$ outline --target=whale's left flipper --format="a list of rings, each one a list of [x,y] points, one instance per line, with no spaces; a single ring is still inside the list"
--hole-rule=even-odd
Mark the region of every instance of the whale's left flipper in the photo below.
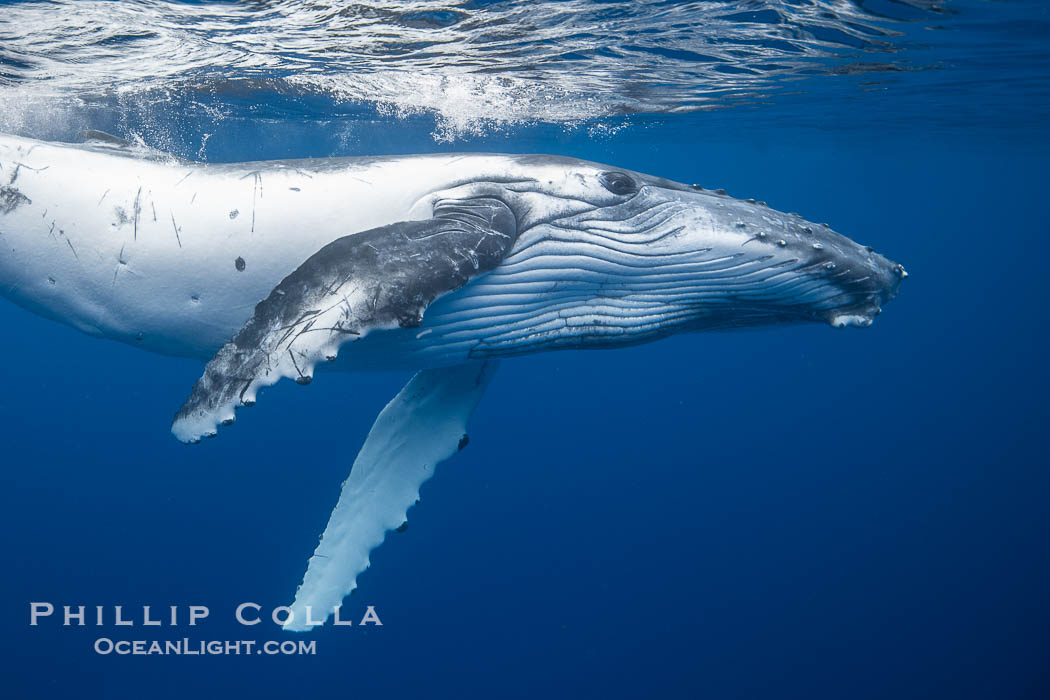
[[[407,523],[407,510],[419,499],[419,488],[433,473],[437,464],[449,458],[466,445],[466,424],[497,368],[496,360],[482,363],[419,371],[380,413],[343,484],[340,497],[291,606],[293,615],[284,629],[301,631],[323,622],[356,586],[356,577],[369,566],[369,552],[383,541],[386,532]]]
[[[498,265],[514,243],[518,229],[514,215],[503,201],[483,197],[461,200],[441,200],[434,208],[433,219],[418,221],[405,221],[339,238],[321,249],[289,275],[256,307],[253,317],[212,359],[173,422],[172,433],[185,443],[216,434],[218,425],[232,423],[236,407],[254,404],[258,390],[288,376],[301,384],[310,383],[316,363],[334,360],[341,344],[359,339],[372,331],[420,326],[426,308],[435,298],[459,288]]]

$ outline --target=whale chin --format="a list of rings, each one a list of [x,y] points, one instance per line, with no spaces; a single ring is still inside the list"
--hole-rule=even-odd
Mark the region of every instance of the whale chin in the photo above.
[[[864,327],[870,326],[873,322],[874,318],[874,314],[870,315],[851,313],[838,313],[834,314],[829,314],[828,321],[829,325],[835,328],[844,328],[849,326]]]

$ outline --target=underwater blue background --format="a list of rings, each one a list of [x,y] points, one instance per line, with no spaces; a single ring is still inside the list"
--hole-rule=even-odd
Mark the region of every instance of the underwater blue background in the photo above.
[[[377,413],[409,376],[396,373],[328,373],[306,389],[287,382],[272,388],[249,420],[194,448],[181,445],[167,432],[171,418],[201,371],[200,361],[162,357],[87,335],[0,303],[3,460],[0,517],[4,548],[0,664],[5,698],[368,697],[1041,698],[1050,687],[1048,400],[1047,222],[1048,96],[1045,55],[1011,65],[1027,89],[1010,90],[966,64],[944,64],[955,76],[916,74],[900,89],[857,90],[857,78],[809,84],[805,92],[758,107],[631,117],[626,128],[603,133],[532,122],[443,143],[431,138],[432,116],[360,118],[347,153],[466,151],[556,152],[728,190],[822,222],[904,264],[911,276],[870,329],[811,326],[680,336],[627,350],[549,353],[506,361],[471,422],[471,444],[427,481],[404,534],[390,534],[344,607],[355,617],[374,604],[383,627],[321,628],[302,638],[267,623],[248,629],[234,623],[233,608],[246,599],[270,608],[289,603],[355,454]],[[332,154],[327,122],[287,114],[219,123],[207,144],[210,161]],[[28,626],[29,600],[76,605],[208,605],[212,616],[196,629]],[[316,656],[119,657],[92,652],[95,638],[174,639],[184,635],[210,639],[317,639]],[[1046,42],[1050,22],[1038,3],[998,3],[1016,14],[1001,37],[959,31],[953,42],[978,56],[983,45],[1023,36]],[[91,127],[126,133],[133,125],[97,113]],[[187,144],[202,127],[186,123]]]

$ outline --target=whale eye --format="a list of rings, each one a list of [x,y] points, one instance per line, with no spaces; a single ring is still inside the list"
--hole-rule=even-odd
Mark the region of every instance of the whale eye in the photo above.
[[[634,179],[624,173],[616,171],[611,171],[602,173],[599,178],[604,187],[614,194],[621,195],[633,194],[638,191],[638,186]]]

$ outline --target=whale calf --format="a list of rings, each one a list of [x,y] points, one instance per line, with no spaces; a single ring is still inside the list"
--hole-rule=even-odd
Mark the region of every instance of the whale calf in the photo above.
[[[813,321],[837,326],[868,326],[907,276],[902,266],[822,225],[717,191],[563,156],[464,154],[312,159],[220,164],[186,162],[97,132],[86,132],[84,144],[59,144],[0,134],[0,293],[25,308],[93,334],[161,353],[209,360],[176,416],[171,431],[184,443],[214,436],[260,398],[260,390],[286,377],[308,385],[321,365],[335,370],[412,369],[418,372],[378,416],[354,464],[296,596],[287,629],[302,630],[320,623],[352,589],[387,530],[401,527],[435,466],[465,446],[467,422],[502,358],[550,350],[618,347],[681,333]]]

